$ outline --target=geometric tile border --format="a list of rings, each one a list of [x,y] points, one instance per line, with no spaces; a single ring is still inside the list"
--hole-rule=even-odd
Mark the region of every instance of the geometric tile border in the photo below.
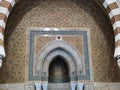
[[[78,30],[73,30],[75,29],[71,30],[65,30],[67,29],[63,30],[55,31],[52,30],[48,31],[43,30],[45,29],[41,30],[37,30],[36,29],[32,30],[28,30],[29,42],[28,46],[29,44],[29,50],[28,48],[29,53],[28,51],[29,57],[29,63],[28,67],[29,65],[28,70],[28,81],[39,80],[40,80],[41,77],[37,76],[34,76],[33,73],[33,65],[34,61],[33,63],[34,57],[34,46],[35,40],[34,42],[35,36],[40,35],[54,35],[52,36],[56,35],[60,35],[60,36],[64,35],[68,36],[66,35],[81,35],[83,36],[84,44],[84,51],[85,55],[84,55],[85,57],[84,58],[85,62],[84,60],[85,64],[85,68],[84,66],[86,73],[85,71],[85,75],[80,76],[79,75],[78,80],[90,80],[90,71],[89,56],[88,41],[88,32],[85,30],[80,30],[82,29]]]

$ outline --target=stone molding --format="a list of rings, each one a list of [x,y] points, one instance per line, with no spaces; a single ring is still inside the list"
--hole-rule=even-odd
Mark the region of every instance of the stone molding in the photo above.
[[[68,42],[62,41],[53,41],[51,42],[50,42],[45,46],[42,48],[37,57],[37,59],[35,63],[37,65],[34,65],[35,72],[39,71],[39,70],[43,72],[42,75],[45,78],[45,77],[48,78],[49,74],[48,76],[49,66],[51,62],[52,62],[53,58],[59,55],[60,55],[66,59],[66,62],[68,65],[69,70],[68,68],[69,71],[70,69],[69,74],[72,81],[72,78],[77,76],[81,73],[78,72],[83,71],[82,62],[82,60],[79,53],[75,47],[71,46]],[[47,80],[48,80],[48,79],[44,79]]]
[[[95,82],[91,83],[87,83],[89,84],[85,83],[84,84],[84,89],[87,90],[119,90],[120,88],[120,83],[108,83],[98,82]],[[36,90],[35,87],[35,83],[16,83],[17,84],[0,84],[0,90],[17,90],[15,89],[20,90]],[[40,84],[38,83],[36,83],[36,84]],[[41,84],[42,86],[42,83]]]

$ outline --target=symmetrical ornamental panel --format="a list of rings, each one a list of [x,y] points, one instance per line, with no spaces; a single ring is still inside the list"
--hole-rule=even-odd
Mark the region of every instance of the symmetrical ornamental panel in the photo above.
[[[88,39],[88,34],[87,30],[74,30],[68,31],[70,30],[64,30],[56,31],[53,29],[54,30],[50,30],[46,31],[45,29],[43,30],[29,30],[28,37],[29,37],[28,42],[28,47],[29,45],[28,52],[29,57],[28,60],[28,76],[28,80],[30,81],[35,80],[48,81],[49,73],[49,66],[52,61],[54,57],[59,56],[60,56],[64,57],[68,66],[69,73],[70,79],[71,81],[80,80],[90,80],[90,70],[89,57],[89,53],[88,44],[89,46]],[[74,37],[72,38],[77,37],[79,38],[79,41],[77,42],[72,42],[74,41],[68,42],[70,38]],[[44,43],[39,41],[44,38],[48,38],[46,43],[42,45],[39,43]],[[81,46],[75,46],[75,43],[80,43],[82,44],[77,44]]]

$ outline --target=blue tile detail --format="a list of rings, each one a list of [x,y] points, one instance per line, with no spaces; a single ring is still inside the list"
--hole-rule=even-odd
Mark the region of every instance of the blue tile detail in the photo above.
[[[82,30],[78,31],[80,30],[73,30],[75,29],[72,30],[68,31],[70,30],[55,31],[51,31],[37,30],[29,30],[29,35],[30,39],[29,44],[29,64],[28,71],[29,69],[28,74],[28,80],[31,81],[37,80],[41,80],[41,77],[39,76],[33,76],[33,66],[34,52],[34,39],[36,35],[82,35],[83,37],[84,42],[84,46],[85,58],[84,56],[85,60],[85,68],[86,72],[85,75],[80,75],[78,78],[78,80],[90,80],[90,69],[89,60],[89,56],[88,41],[88,35],[86,30]]]

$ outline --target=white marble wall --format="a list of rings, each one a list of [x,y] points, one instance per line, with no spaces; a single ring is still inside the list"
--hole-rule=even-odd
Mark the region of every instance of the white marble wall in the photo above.
[[[120,90],[120,83],[94,83],[95,89],[93,90]]]
[[[93,90],[94,87],[94,90],[120,90],[120,83],[98,83],[96,82],[92,84],[85,84],[85,88],[83,89],[88,90]],[[0,90],[35,90],[35,84],[34,84],[21,83],[17,84],[0,84]]]
[[[0,90],[25,90],[24,87],[25,84],[0,84]]]
[[[70,86],[70,83],[49,83],[48,88],[48,90],[72,90]]]

